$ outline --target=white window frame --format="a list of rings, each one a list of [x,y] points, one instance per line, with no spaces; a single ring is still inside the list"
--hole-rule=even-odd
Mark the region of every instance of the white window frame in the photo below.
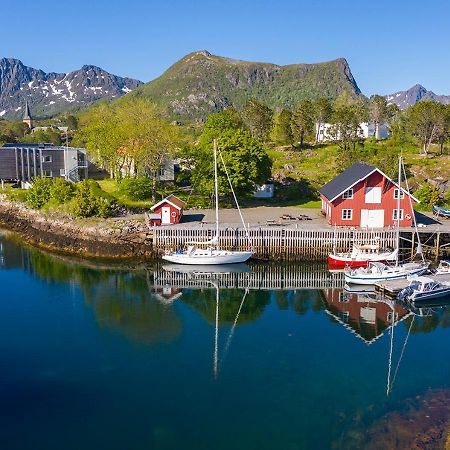
[[[343,220],[347,220],[349,221],[353,219],[353,209],[342,209],[341,214],[341,219]],[[346,217],[348,213],[349,213],[349,217]]]
[[[393,220],[396,221],[398,220],[397,217],[397,213],[398,209],[396,207],[393,211]],[[401,222],[404,218],[404,210],[402,209],[398,210],[400,211],[400,219],[399,219]]]
[[[50,155],[43,155],[42,158],[42,163],[52,163],[52,156]]]
[[[44,169],[43,169],[42,173],[42,177],[47,178],[51,178],[53,177],[53,173],[52,170]],[[50,174],[47,174],[48,173]]]
[[[403,190],[396,188],[394,190],[393,198],[396,200],[400,199],[399,198],[399,191],[400,193],[400,198],[402,201],[405,197],[405,192]]]
[[[392,318],[394,317],[394,323],[396,321],[398,321],[399,316],[398,312],[395,312],[394,316],[393,315],[392,316],[393,312],[392,311],[388,311],[387,314],[387,322],[392,323]]]
[[[365,190],[365,203],[368,204],[381,204],[382,202],[382,188],[379,186],[367,186]],[[379,201],[375,201],[373,197],[373,193],[375,192],[379,193]],[[372,192],[371,196],[370,197],[372,198],[368,198],[368,192]]]
[[[354,197],[354,192],[353,188],[350,188],[342,194],[342,199],[353,199]]]

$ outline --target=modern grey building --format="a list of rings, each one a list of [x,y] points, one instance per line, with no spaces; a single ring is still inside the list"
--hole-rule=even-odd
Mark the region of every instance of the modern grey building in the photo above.
[[[88,177],[88,163],[85,149],[81,148],[57,146],[50,144],[5,144],[0,150],[0,180],[9,181],[30,181],[35,177],[64,177],[66,180],[76,182]]]

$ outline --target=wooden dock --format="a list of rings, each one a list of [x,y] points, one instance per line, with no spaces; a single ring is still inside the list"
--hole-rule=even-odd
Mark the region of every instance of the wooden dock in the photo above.
[[[397,280],[388,280],[376,283],[375,282],[375,287],[376,291],[385,296],[392,298],[396,298],[399,292],[405,288],[410,284],[410,280],[404,279]],[[439,282],[446,282],[450,283],[450,274],[438,274],[436,275],[423,275],[425,276]]]
[[[352,244],[373,243],[378,242],[382,248],[396,248],[397,232],[394,228],[376,229],[334,228],[330,226],[320,225],[313,226],[305,225],[273,226],[262,226],[250,225],[248,229],[250,240],[254,249],[256,259],[267,260],[325,260],[331,251],[344,252],[351,250]],[[215,228],[213,224],[196,223],[154,227],[152,231],[152,240],[154,249],[159,253],[180,248],[190,241],[208,241],[215,235]],[[422,248],[427,257],[435,260],[450,254],[450,228],[439,230],[425,228],[420,230]],[[249,240],[243,227],[239,227],[235,225],[222,225],[219,230],[221,247],[225,249],[236,250],[249,250]],[[401,229],[400,240],[400,253],[403,258],[407,259],[414,255],[417,245],[417,241],[413,228]]]

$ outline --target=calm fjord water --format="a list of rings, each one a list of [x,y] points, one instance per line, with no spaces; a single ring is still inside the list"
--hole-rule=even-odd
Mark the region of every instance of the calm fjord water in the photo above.
[[[280,267],[256,266],[257,271],[270,289],[252,289],[221,287],[217,305],[215,284],[192,276],[166,272],[160,266],[130,270],[73,262],[22,247],[0,236],[0,403],[1,449],[68,449],[308,449],[355,448],[355,439],[377,418],[402,404],[404,400],[436,388],[450,388],[449,310],[442,308],[426,318],[416,317],[398,305],[395,310],[390,397],[386,396],[391,337],[389,325],[391,306],[357,294],[344,294],[334,281],[319,275],[312,284],[329,282],[328,289],[275,289],[277,284],[287,286],[290,280],[278,283],[277,277],[287,276]],[[303,276],[319,271],[316,267],[290,266],[287,273]],[[251,282],[252,274],[240,276],[243,288]],[[403,349],[409,327],[412,331]]]

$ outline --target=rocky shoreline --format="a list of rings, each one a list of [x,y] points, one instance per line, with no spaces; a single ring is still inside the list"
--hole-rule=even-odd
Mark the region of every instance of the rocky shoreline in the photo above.
[[[89,258],[116,260],[125,260],[133,259],[138,260],[151,259],[158,256],[153,249],[151,235],[143,220],[118,218],[104,219],[80,219],[76,220],[67,215],[43,212],[30,209],[21,203],[9,201],[4,195],[0,195],[0,227],[15,233],[27,244],[56,253],[74,255]]]

